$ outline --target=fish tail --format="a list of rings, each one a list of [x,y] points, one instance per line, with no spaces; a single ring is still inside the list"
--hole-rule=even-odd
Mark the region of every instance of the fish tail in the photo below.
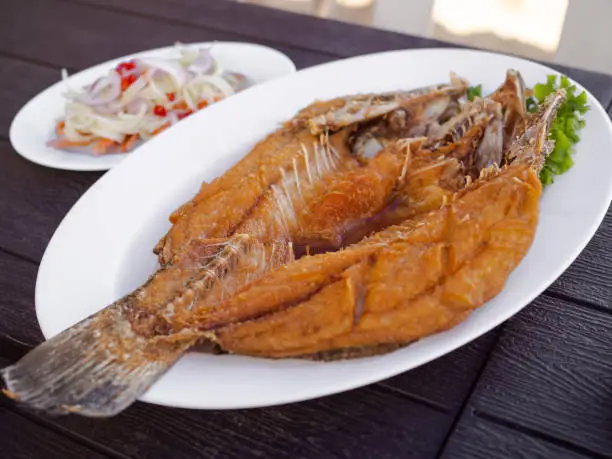
[[[6,385],[5,395],[32,408],[53,414],[75,413],[93,417],[108,417],[120,412],[136,400],[153,383],[172,366],[192,343],[180,342],[150,344],[148,339],[133,332],[123,304],[117,303],[87,318],[37,347],[14,364],[0,371]]]

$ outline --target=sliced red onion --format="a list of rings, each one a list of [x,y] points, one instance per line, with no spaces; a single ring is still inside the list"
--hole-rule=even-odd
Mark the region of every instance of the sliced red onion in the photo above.
[[[136,98],[126,105],[126,112],[130,114],[139,114],[141,110],[145,109],[146,111],[150,110],[151,106],[152,105],[150,101],[140,98]]]
[[[170,75],[175,81],[178,87],[182,87],[188,79],[188,73],[179,63],[159,58],[148,58],[144,59],[139,59],[140,63],[147,68],[156,69],[160,70]]]
[[[193,63],[189,65],[188,70],[197,74],[202,74],[209,73],[213,70],[214,66],[214,60],[208,49],[201,49]]]
[[[82,103],[93,107],[106,104],[118,98],[121,93],[121,78],[115,71],[111,71],[108,76],[96,80],[85,93],[80,93],[75,96],[75,99]]]
[[[176,124],[179,120],[178,115],[173,111],[171,112],[169,112],[167,116],[167,119],[171,124],[172,125]]]
[[[118,113],[122,110],[123,106],[120,101],[113,101],[106,104],[98,105],[93,108],[97,113],[107,115],[114,115]]]
[[[145,69],[141,62],[137,59],[134,60],[130,63],[134,64],[134,68],[127,70],[122,70],[122,75],[123,77],[127,77],[133,74],[136,78],[140,77]]]

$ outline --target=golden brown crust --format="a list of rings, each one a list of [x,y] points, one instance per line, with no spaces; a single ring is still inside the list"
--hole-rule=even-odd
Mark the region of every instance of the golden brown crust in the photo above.
[[[405,343],[449,328],[462,321],[469,312],[483,304],[501,291],[509,274],[520,261],[531,245],[537,224],[538,204],[541,188],[538,177],[528,166],[517,165],[459,195],[445,207],[428,215],[408,228],[392,227],[345,251],[304,259],[269,274],[217,309],[206,311],[200,318],[200,326],[215,330],[215,339],[225,351],[267,357],[289,357],[340,349],[365,347],[393,343]],[[355,322],[357,308],[364,309]]]

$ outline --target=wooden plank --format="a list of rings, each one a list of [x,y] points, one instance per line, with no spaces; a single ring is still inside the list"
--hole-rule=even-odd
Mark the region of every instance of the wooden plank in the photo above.
[[[51,418],[28,412],[28,416],[61,429],[66,429],[93,443],[102,444],[119,453],[132,457],[148,457],[163,458],[186,457],[192,458],[209,457],[239,458],[248,457],[340,457],[421,458],[434,457],[449,429],[452,421],[451,416],[413,402],[394,393],[381,391],[376,385],[330,397],[280,407],[235,411],[195,411],[160,407],[138,403],[114,418],[107,420],[86,419],[75,416]],[[19,413],[24,409],[11,404],[12,409]]]
[[[0,247],[34,260],[40,260],[48,242],[64,215],[93,182],[99,177],[100,173],[52,170],[27,161],[14,152],[8,142],[0,140],[0,160],[2,164],[0,175],[1,192],[0,197]]]
[[[98,459],[109,457],[50,430],[8,410],[4,405],[0,404],[0,431],[1,457],[13,459],[46,459],[50,458],[75,459],[81,459],[85,458]]]
[[[612,398],[612,386],[608,383],[612,378],[612,315],[549,297],[544,295],[507,323],[496,348],[469,402],[466,412],[474,410],[567,444],[573,444],[585,451],[607,457],[612,449],[612,438],[609,433],[612,422],[612,413],[608,403]]]
[[[10,123],[17,112],[29,99],[45,88],[59,80],[60,76],[59,71],[46,67],[34,64],[0,56],[0,108],[0,137],[8,138],[8,134]]]
[[[116,57],[148,49],[171,45],[177,41],[194,42],[219,40],[238,41],[249,41],[264,44],[270,44],[265,38],[249,38],[235,31],[218,31],[199,26],[180,24],[148,17],[128,15],[123,12],[108,11],[90,6],[54,0],[28,0],[27,5],[20,0],[5,0],[3,4],[3,13],[0,17],[0,51],[57,66],[82,69]],[[301,66],[307,66],[326,61],[330,58],[322,51],[306,51],[287,45],[275,45],[280,50],[285,52]]]
[[[20,357],[13,348],[19,347],[18,343],[21,342],[25,346],[34,344],[44,340],[37,323],[34,304],[34,289],[36,278],[37,266],[30,262],[16,258],[0,251],[0,270],[3,274],[0,278],[0,290],[4,296],[0,304],[0,336],[5,335],[17,342],[11,343],[0,340],[0,355],[7,356],[14,358]]]
[[[577,451],[570,445],[562,446],[553,441],[536,436],[529,432],[522,431],[477,417],[473,413],[469,413],[461,422],[447,444],[441,456],[442,459],[548,459],[552,458],[559,459],[583,459],[594,456]]]
[[[404,457],[425,458],[434,456],[450,426],[451,417],[393,394],[380,391],[374,386],[330,397],[281,407],[236,411],[192,411],[149,406],[139,403],[112,420],[100,422],[72,417],[54,420],[65,427],[131,456],[164,458],[181,457],[222,457],[232,458],[255,457],[372,457],[389,458]]]
[[[612,211],[608,211],[607,215],[596,234],[578,258],[570,267],[550,288],[551,294],[577,300],[604,308],[612,310],[612,259],[609,255],[612,249]]]
[[[468,395],[490,351],[496,340],[499,330],[495,329],[455,351],[418,368],[404,373],[380,383],[381,385],[389,387],[414,399],[420,400],[424,403],[433,404],[440,409],[455,415]]]

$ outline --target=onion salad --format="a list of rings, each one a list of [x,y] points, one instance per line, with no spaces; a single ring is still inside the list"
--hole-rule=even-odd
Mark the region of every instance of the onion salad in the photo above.
[[[209,48],[198,49],[184,47],[177,43],[178,57],[173,59],[151,58],[144,57],[122,62],[106,75],[78,91],[69,88],[65,94],[67,101],[65,115],[56,125],[56,136],[48,145],[61,149],[72,149],[86,146],[95,155],[130,151],[140,141],[145,141],[195,112],[247,88],[247,78],[243,75],[226,71],[213,57]],[[62,77],[65,82],[68,77],[66,70],[62,70]]]

